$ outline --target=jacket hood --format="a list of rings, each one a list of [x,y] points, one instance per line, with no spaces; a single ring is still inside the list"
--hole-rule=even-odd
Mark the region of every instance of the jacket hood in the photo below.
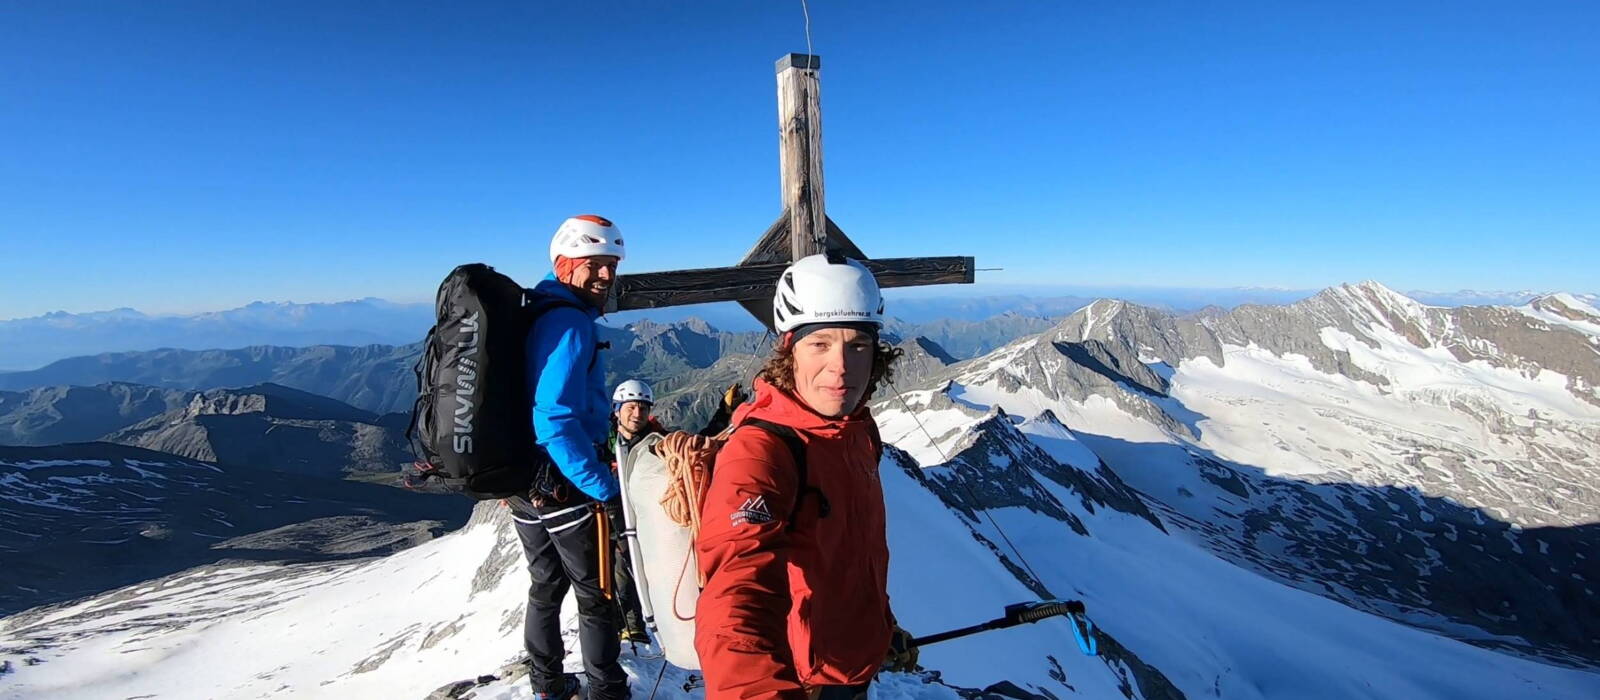
[[[582,299],[565,284],[558,280],[553,272],[546,275],[532,290],[533,294],[561,299],[577,305],[586,311],[593,319],[601,315],[600,311]]]

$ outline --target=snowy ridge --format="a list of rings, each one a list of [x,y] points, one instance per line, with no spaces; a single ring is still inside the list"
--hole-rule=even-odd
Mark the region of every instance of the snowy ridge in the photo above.
[[[1517,307],[1517,311],[1555,326],[1563,326],[1595,337],[1600,345],[1600,311],[1591,303],[1571,294],[1559,293],[1535,298],[1527,304]]]
[[[1148,497],[1152,508],[1204,543],[1215,555],[1267,577],[1393,619],[1481,644],[1586,664],[1600,657],[1600,606],[1595,605],[1596,558],[1586,554],[1596,519],[1595,455],[1600,453],[1594,405],[1573,394],[1562,376],[1458,357],[1425,332],[1411,332],[1426,348],[1400,333],[1434,310],[1374,289],[1356,287],[1307,302],[1308,315],[1322,317],[1301,327],[1279,318],[1281,325],[1304,334],[1262,334],[1275,347],[1319,347],[1340,371],[1326,371],[1307,355],[1217,340],[1259,320],[1258,310],[1194,322],[1130,305],[1094,304],[1050,331],[957,366],[910,391],[908,403],[929,423],[946,426],[955,418],[936,412],[940,395],[969,417],[997,408],[1021,420],[1048,415],[1059,420],[1081,445]],[[906,445],[923,463],[939,451]],[[1529,332],[1567,337],[1566,331],[1534,327]],[[957,441],[940,437],[944,451]],[[1449,324],[1425,321],[1435,331]]]
[[[1218,555],[1204,532],[1184,515],[1163,507],[1159,518],[1097,457],[1097,451],[1048,412],[1023,421],[1010,412],[1028,410],[1037,397],[991,394],[1009,405],[981,413],[968,403],[942,402],[924,390],[906,401],[929,428],[925,433],[898,401],[880,403],[884,436],[911,455],[949,454],[950,458],[916,459],[916,467],[933,490],[960,512],[975,534],[1027,570],[1013,573],[1049,595],[1082,598],[1105,634],[1143,665],[1144,675],[1127,674],[1135,697],[1317,698],[1402,697],[1586,697],[1600,689],[1600,676],[1502,654],[1373,615],[1262,575],[1245,562]],[[957,669],[966,664],[1015,663],[1028,649],[1006,653],[954,646],[923,653],[930,666]],[[937,628],[949,621],[924,610],[920,616]],[[984,504],[985,517],[964,507],[973,499]],[[1009,543],[997,538],[988,516],[1009,535]],[[971,474],[965,489],[951,485],[963,473]],[[947,432],[964,435],[953,444],[938,439]],[[1198,490],[1210,482],[1201,477],[1188,487]],[[1228,469],[1218,466],[1212,477],[1222,480]],[[985,482],[1007,486],[985,492]],[[927,434],[942,442],[935,450]]]
[[[1542,322],[1512,307],[1430,308],[1371,282],[1337,287],[1288,307],[1244,307],[1232,312],[1181,317],[1129,304],[1097,301],[1044,334],[1020,340],[976,361],[960,364],[931,381],[954,379],[968,392],[992,386],[1021,398],[1038,391],[1033,410],[1051,408],[1069,425],[1140,441],[1177,440],[1274,473],[1378,485],[1416,486],[1426,493],[1492,509],[1498,517],[1526,526],[1600,522],[1600,389],[1600,341],[1568,326]],[[1582,309],[1563,306],[1568,316],[1582,316]]]

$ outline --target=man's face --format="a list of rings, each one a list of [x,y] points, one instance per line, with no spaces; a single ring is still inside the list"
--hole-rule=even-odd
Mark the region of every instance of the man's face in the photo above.
[[[794,361],[794,382],[797,396],[814,411],[826,417],[840,418],[854,411],[868,388],[876,343],[872,335],[853,328],[825,328],[806,335],[798,341],[793,349]]]
[[[570,287],[586,302],[598,308],[604,305],[606,299],[616,278],[619,259],[614,256],[595,256],[581,259],[565,282]]]
[[[625,432],[631,435],[641,432],[647,427],[651,412],[651,405],[642,401],[630,401],[621,404],[618,408],[616,415],[619,427]]]

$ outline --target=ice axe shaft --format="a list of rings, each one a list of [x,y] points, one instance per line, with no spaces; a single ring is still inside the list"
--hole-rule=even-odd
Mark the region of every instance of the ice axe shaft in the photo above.
[[[1081,649],[1086,655],[1095,655],[1097,646],[1093,640],[1092,627],[1085,616],[1085,605],[1080,601],[1039,601],[1030,603],[1020,603],[1007,606],[1003,616],[979,624],[911,639],[910,646],[921,647],[992,630],[1008,628],[1053,617],[1064,616],[1070,617]]]

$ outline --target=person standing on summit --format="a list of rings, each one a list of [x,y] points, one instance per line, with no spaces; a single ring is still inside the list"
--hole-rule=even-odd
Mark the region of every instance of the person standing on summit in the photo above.
[[[618,481],[599,451],[610,431],[610,406],[595,326],[625,253],[622,235],[611,221],[593,214],[568,218],[554,235],[549,252],[553,271],[532,290],[533,304],[545,306],[528,333],[526,348],[533,426],[540,463],[535,465],[535,485],[527,497],[507,498],[532,577],[525,619],[525,645],[530,658],[529,677],[536,699],[566,699],[578,693],[577,678],[563,674],[560,608],[568,588],[575,592],[580,618],[579,638],[587,680],[587,697],[597,700],[620,700],[629,697],[628,678],[618,662],[620,643],[613,603],[603,591],[601,558],[610,545],[600,540],[607,509],[615,509],[621,494]]]
[[[773,309],[779,340],[755,383],[754,400],[733,413],[733,432],[715,458],[694,547],[705,583],[696,608],[695,647],[703,668],[707,700],[742,698],[853,700],[867,697],[867,686],[882,666],[901,671],[915,667],[917,654],[891,612],[887,590],[888,556],[885,503],[878,472],[882,443],[867,403],[902,352],[879,339],[885,305],[875,278],[859,261],[814,254],[793,263],[779,279]]]
[[[612,431],[607,445],[613,459],[618,460],[624,449],[631,450],[652,433],[664,435],[670,432],[652,413],[655,403],[654,392],[649,384],[639,379],[630,379],[619,384],[613,393]],[[616,555],[613,571],[621,621],[621,638],[633,644],[649,644],[650,640],[633,573],[625,522],[620,512],[614,513],[612,529]],[[721,402],[705,426],[695,434],[710,437],[723,432],[730,423],[732,412],[747,398],[740,384],[734,383],[723,392]],[[617,464],[613,461],[612,468],[617,470]]]

